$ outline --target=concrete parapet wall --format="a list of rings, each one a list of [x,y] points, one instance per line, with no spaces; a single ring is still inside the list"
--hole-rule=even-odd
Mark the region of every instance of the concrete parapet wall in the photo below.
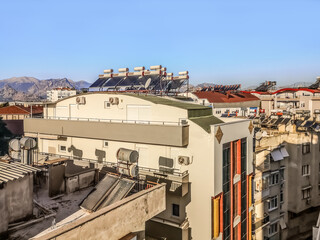
[[[161,184],[134,194],[98,211],[67,225],[40,237],[32,238],[35,239],[57,239],[55,240],[64,239],[72,240],[85,239],[100,239],[117,240],[133,232],[143,231],[145,227],[145,222],[165,210],[166,205],[165,200],[165,192],[166,194],[165,184]]]

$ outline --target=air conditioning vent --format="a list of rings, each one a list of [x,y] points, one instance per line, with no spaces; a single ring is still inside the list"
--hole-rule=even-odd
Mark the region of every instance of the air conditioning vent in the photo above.
[[[178,159],[179,164],[184,165],[189,165],[190,163],[190,157],[186,156],[179,156]]]

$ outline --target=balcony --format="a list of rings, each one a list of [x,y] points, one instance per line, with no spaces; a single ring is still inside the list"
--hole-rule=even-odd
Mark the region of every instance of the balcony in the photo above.
[[[105,140],[129,142],[160,145],[182,147],[187,146],[189,141],[189,126],[187,123],[173,122],[141,121],[117,120],[79,118],[29,118],[24,120],[24,131],[26,136],[35,137],[41,137],[42,135],[58,139],[60,137],[75,137],[93,139],[101,139]]]

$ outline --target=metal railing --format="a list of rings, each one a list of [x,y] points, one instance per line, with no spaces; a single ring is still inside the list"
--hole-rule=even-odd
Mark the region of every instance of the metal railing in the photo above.
[[[65,117],[47,116],[43,116],[45,117],[39,116],[33,116],[28,118],[34,118],[39,119],[39,118],[43,119],[54,120],[61,120],[80,121],[98,122],[111,123],[116,123],[135,124],[155,125],[180,126],[185,126],[189,124],[186,120],[176,121],[178,122],[168,121],[159,121],[139,120],[133,120],[117,119],[113,119],[93,118],[73,117]]]
[[[43,155],[45,157],[42,159],[37,160],[39,161],[44,160],[46,156],[48,156],[60,158],[65,158],[69,160],[85,161],[89,163],[98,163],[108,167],[116,168],[118,166],[116,162],[100,161],[99,161],[95,159],[84,158],[80,158],[72,156],[59,154],[54,154],[42,152],[38,152],[39,155]],[[169,173],[165,171],[162,171],[158,169],[150,168],[146,167],[142,167],[138,165],[139,170],[142,170],[146,172],[154,173],[157,175],[165,176],[166,175],[172,175],[180,177],[184,177],[184,176],[188,175],[188,171],[180,172],[176,171],[179,169],[173,169],[173,172]]]

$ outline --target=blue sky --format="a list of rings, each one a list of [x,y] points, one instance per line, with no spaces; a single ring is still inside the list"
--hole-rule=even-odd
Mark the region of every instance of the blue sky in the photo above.
[[[181,1],[177,0],[147,1],[115,1],[31,0],[25,1],[5,0],[0,2],[0,79],[16,76],[33,76],[40,79],[66,77],[76,80],[94,81],[103,70],[109,68],[117,69],[121,67],[149,66],[161,64],[176,74],[180,71],[189,70],[191,83],[209,82],[226,84],[240,83],[246,86],[253,85],[268,80],[274,80],[281,84],[297,82],[313,82],[320,73],[320,21],[319,16],[320,0],[241,0]]]

